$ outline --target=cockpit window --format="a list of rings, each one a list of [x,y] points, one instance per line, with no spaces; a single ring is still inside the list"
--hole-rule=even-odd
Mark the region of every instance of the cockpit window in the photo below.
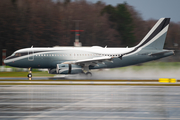
[[[7,57],[6,60],[9,59],[16,58],[22,56],[28,55],[28,52],[20,52],[22,53],[18,52],[14,52],[11,56]]]
[[[21,56],[21,53],[14,53],[10,56]]]
[[[15,56],[15,53],[14,53],[10,56]]]
[[[10,56],[14,56],[12,57],[14,58],[22,56],[28,55],[28,52],[15,52]],[[30,54],[30,53],[29,52],[29,54]],[[32,54],[32,53],[31,52],[31,54]]]
[[[15,56],[21,56],[21,53],[15,53]]]

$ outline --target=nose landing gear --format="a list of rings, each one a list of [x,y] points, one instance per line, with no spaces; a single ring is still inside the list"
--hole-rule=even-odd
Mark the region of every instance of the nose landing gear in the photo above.
[[[27,76],[29,80],[32,80],[32,68],[30,66],[29,70],[29,74]]]

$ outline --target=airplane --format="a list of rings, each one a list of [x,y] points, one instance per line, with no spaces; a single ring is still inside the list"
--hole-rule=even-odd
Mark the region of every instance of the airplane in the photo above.
[[[44,68],[48,69],[48,74],[78,74],[82,73],[88,76],[92,76],[90,70],[94,69],[111,68],[122,67],[137,64],[154,60],[173,55],[175,51],[171,50],[167,50],[163,49],[169,25],[170,18],[160,18],[150,31],[147,34],[138,45],[128,48],[112,48],[96,46],[88,47],[53,47],[49,48],[45,47],[34,47],[22,49],[15,51],[11,56],[7,57],[4,61],[5,64],[10,66],[24,68],[29,68],[28,78],[32,78],[32,68]]]

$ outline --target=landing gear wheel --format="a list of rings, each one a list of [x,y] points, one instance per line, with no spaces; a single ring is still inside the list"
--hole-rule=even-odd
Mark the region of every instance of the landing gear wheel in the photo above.
[[[32,78],[32,74],[30,72],[27,76],[28,78]]]
[[[32,68],[29,68],[29,74],[27,76],[29,80],[32,80]]]
[[[92,75],[92,73],[91,72],[87,72],[86,75],[87,77],[91,77]]]

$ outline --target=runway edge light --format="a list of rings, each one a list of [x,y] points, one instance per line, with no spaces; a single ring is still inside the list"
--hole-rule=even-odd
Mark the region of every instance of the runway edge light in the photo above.
[[[159,78],[159,82],[168,83],[176,83],[177,80],[174,78]]]

